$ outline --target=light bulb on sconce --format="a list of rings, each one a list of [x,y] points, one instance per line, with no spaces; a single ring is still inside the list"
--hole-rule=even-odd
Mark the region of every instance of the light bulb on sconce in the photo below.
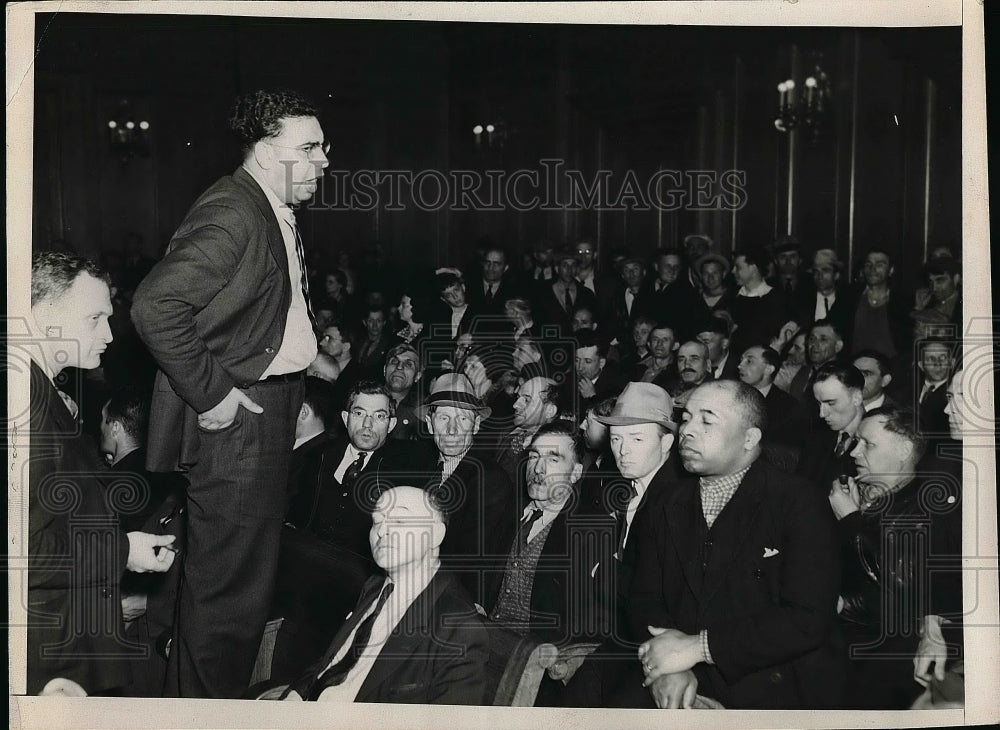
[[[818,140],[826,120],[831,93],[829,81],[820,64],[822,56],[816,52],[812,73],[804,79],[803,84],[805,91],[796,98],[795,90],[797,85],[794,79],[789,78],[778,83],[779,100],[778,111],[773,123],[776,129],[784,134],[800,127],[810,132],[810,141],[814,143]]]

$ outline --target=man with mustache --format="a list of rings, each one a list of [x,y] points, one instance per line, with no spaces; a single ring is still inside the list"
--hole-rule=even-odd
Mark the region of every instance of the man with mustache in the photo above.
[[[170,650],[167,695],[232,699],[244,693],[255,663],[273,591],[295,423],[302,402],[304,373],[318,351],[312,325],[302,242],[294,209],[313,198],[328,161],[329,146],[313,105],[294,91],[255,91],[238,99],[229,122],[242,147],[242,166],[217,182],[195,202],[168,245],[167,253],[137,288],[131,314],[137,330],[159,366],[151,413],[148,464],[152,471],[185,471],[189,480],[188,545],[183,567],[176,634]]]
[[[424,371],[418,354],[412,345],[401,343],[388,351],[384,368],[385,382],[391,396],[396,404],[396,426],[390,433],[391,439],[416,440],[419,432],[419,420],[414,412],[419,402],[415,386],[421,379]]]
[[[674,419],[678,420],[684,404],[693,389],[707,380],[712,380],[710,373],[710,359],[708,346],[700,341],[692,340],[681,345],[676,355],[678,374],[679,378],[670,394],[674,399]]]

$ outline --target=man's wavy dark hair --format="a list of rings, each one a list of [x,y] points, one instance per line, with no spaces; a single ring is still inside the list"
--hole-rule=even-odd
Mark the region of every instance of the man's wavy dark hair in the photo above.
[[[298,92],[287,90],[266,91],[259,90],[244,95],[237,99],[229,120],[230,127],[239,140],[243,153],[247,154],[256,142],[279,135],[282,131],[281,120],[290,117],[317,117],[318,112],[315,106]]]

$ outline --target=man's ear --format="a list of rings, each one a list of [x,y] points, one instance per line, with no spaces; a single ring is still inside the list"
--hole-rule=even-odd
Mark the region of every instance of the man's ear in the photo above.
[[[606,365],[607,359],[603,357],[602,357],[600,358],[599,359],[599,364],[602,371],[604,369]]]
[[[675,440],[675,436],[672,432],[668,432],[661,437],[661,450],[666,453],[670,451],[673,445]]]
[[[550,421],[554,419],[558,414],[558,409],[556,405],[552,403],[547,403],[544,407],[544,412],[546,415],[546,419]]]
[[[300,422],[308,419],[312,412],[312,408],[307,403],[303,402],[298,417],[298,419]]]
[[[388,432],[391,433],[395,427],[397,423],[397,419],[396,417],[392,417],[389,421]]]
[[[751,427],[746,430],[745,435],[744,448],[749,451],[760,444],[762,437],[762,430],[756,427]]]
[[[956,287],[960,286],[961,280],[961,275],[959,274],[955,274],[953,278],[953,281]]]
[[[418,369],[414,380],[414,384],[415,384],[421,380],[423,374],[423,370]]]
[[[891,383],[893,378],[891,374],[882,375],[881,382],[883,389],[887,387]]]
[[[349,414],[346,410],[341,412],[341,417],[346,427],[348,419]]]
[[[575,484],[579,482],[582,477],[583,473],[583,463],[576,463],[571,471],[569,480],[571,484]]]
[[[474,435],[478,434],[481,427],[482,419],[481,415],[476,414],[474,421],[473,433]]]
[[[434,430],[431,417],[429,414],[424,416],[424,420],[429,430],[429,432],[432,436],[434,434]]]
[[[842,340],[838,339],[835,346],[835,352],[839,353],[842,349],[844,344]]]

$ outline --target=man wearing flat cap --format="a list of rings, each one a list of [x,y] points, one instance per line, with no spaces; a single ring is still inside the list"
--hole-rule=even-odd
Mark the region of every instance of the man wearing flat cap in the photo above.
[[[441,548],[441,558],[446,567],[451,568],[474,600],[482,604],[481,577],[477,559],[502,554],[497,538],[500,528],[514,522],[514,488],[505,472],[484,449],[473,449],[473,441],[484,419],[489,417],[491,409],[480,401],[467,377],[461,374],[445,374],[435,380],[426,399],[416,410],[417,417],[425,422],[436,447],[436,460],[428,470],[430,477],[425,488],[435,495],[448,518],[449,528]]]
[[[630,617],[634,634],[647,634],[622,688],[621,706],[691,708],[698,692],[732,709],[788,709],[841,707],[847,655],[836,621],[840,570],[835,521],[821,494],[800,479],[780,471],[760,459],[760,439],[766,427],[766,407],[761,392],[738,381],[714,381],[698,387],[687,401],[678,431],[680,459],[691,476],[679,480],[673,491],[644,515],[636,549],[638,558],[631,592]]]

